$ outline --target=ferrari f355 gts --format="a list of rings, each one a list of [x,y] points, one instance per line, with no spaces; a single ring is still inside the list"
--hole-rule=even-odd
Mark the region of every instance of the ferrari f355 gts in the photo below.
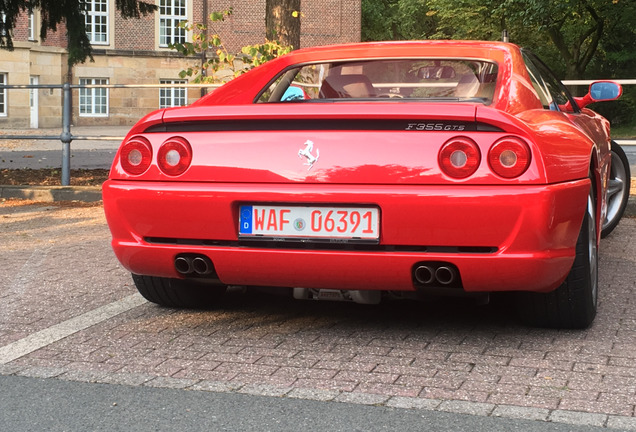
[[[418,41],[350,44],[297,50],[249,71],[188,106],[155,111],[138,122],[123,140],[102,193],[114,251],[144,297],[153,302],[170,307],[208,307],[230,286],[286,287],[298,299],[339,299],[374,304],[387,295],[416,299],[427,293],[471,296],[504,291],[515,293],[521,316],[530,324],[559,328],[583,328],[591,324],[597,311],[599,240],[607,221],[612,152],[608,121],[586,107],[589,103],[617,99],[623,90],[614,82],[594,82],[585,97],[575,98],[533,53],[509,43],[466,41]]]

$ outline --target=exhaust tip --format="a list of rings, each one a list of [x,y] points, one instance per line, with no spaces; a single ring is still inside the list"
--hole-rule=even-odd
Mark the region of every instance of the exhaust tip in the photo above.
[[[458,268],[452,263],[440,261],[422,261],[414,264],[411,275],[415,288],[422,289],[438,288],[443,289],[454,288],[463,289],[460,273]]]
[[[453,268],[445,266],[440,266],[435,272],[435,278],[440,284],[445,285],[450,285],[455,281],[456,277],[456,272]]]
[[[181,256],[176,258],[174,262],[175,268],[179,274],[189,274],[193,272],[193,269],[192,260],[188,258]]]
[[[212,269],[212,262],[206,257],[196,256],[192,261],[192,267],[193,271],[200,275],[205,275],[211,273]]]
[[[417,281],[422,284],[429,284],[433,282],[435,277],[435,271],[431,266],[419,265],[415,270],[414,274]]]

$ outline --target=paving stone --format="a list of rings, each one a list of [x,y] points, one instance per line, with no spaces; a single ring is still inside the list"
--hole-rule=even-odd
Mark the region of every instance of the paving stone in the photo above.
[[[293,389],[290,387],[279,387],[271,385],[261,384],[247,384],[236,391],[240,393],[263,396],[268,396],[281,397],[286,395]]]
[[[497,405],[486,403],[481,403],[469,401],[447,400],[439,404],[438,410],[466,414],[483,416],[487,416],[491,414]]]
[[[632,415],[634,411],[634,405],[636,401],[632,398],[630,402],[624,402],[626,401],[618,402],[611,401],[609,402],[592,400],[576,399],[571,399],[563,398],[559,405],[559,409],[585,412],[592,413],[600,413],[618,415]]]
[[[157,377],[143,383],[144,386],[153,387],[164,388],[181,389],[191,387],[197,384],[200,380],[190,379],[183,379],[168,377]]]
[[[110,372],[96,371],[72,370],[73,371],[68,371],[63,374],[58,376],[59,379],[68,381],[72,381],[94,383],[100,382],[100,380],[103,380]]]
[[[231,380],[234,382],[240,383],[244,385],[262,385],[278,387],[291,387],[295,385],[299,380],[299,379],[291,377],[283,377],[260,375],[252,373],[239,373]]]
[[[550,421],[561,423],[590,426],[596,426],[601,427],[605,425],[608,419],[608,416],[604,414],[597,414],[581,412],[561,410],[552,411],[548,419]]]
[[[494,417],[499,417],[523,419],[528,420],[543,421],[547,420],[550,414],[550,410],[546,409],[515,406],[511,405],[497,405],[491,415]]]
[[[499,405],[508,405],[521,406],[533,408],[540,408],[552,410],[558,408],[560,401],[560,399],[556,397],[541,397],[537,396],[521,395],[501,393],[491,394],[487,397],[487,402]]]
[[[331,401],[335,399],[340,395],[341,391],[331,390],[312,389],[302,388],[294,388],[285,396],[292,398],[312,400],[323,401]]]
[[[233,392],[239,389],[243,386],[242,384],[234,383],[223,381],[201,380],[194,384],[188,389],[193,390],[199,391],[222,392]]]
[[[4,365],[0,364],[0,375],[10,375],[17,374],[19,371],[24,369],[24,367],[23,366],[15,365]]]
[[[116,373],[103,376],[96,381],[100,383],[111,384],[117,384],[133,386],[138,386],[142,385],[151,380],[155,378],[155,376],[148,374],[126,373]]]
[[[607,421],[607,427],[621,430],[630,431],[636,431],[636,417],[620,416],[616,416],[610,415]]]
[[[423,390],[421,386],[408,386],[395,384],[379,383],[363,382],[358,384],[355,390],[358,392],[373,394],[381,394],[389,396],[393,396],[416,397],[422,394]]]
[[[458,390],[453,390],[444,388],[426,387],[422,391],[419,396],[427,398],[440,399],[448,401],[455,400],[460,402],[465,401],[480,402],[485,403],[490,395],[486,392]]]
[[[52,378],[57,377],[64,374],[67,370],[62,368],[46,367],[27,367],[29,368],[21,369],[14,375],[29,377],[34,378]]]
[[[433,410],[437,409],[442,402],[441,400],[398,396],[394,396],[389,399],[386,403],[387,406],[395,408],[410,409],[420,409]]]
[[[366,405],[382,405],[389,400],[389,396],[380,395],[374,394],[358,393],[352,392],[345,392],[336,397],[335,401],[339,402],[352,403]]]

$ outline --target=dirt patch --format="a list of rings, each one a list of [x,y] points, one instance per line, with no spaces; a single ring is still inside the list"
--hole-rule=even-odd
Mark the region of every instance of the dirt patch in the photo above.
[[[33,207],[58,208],[84,208],[99,207],[103,205],[101,201],[92,202],[74,201],[64,201],[46,202],[17,198],[0,198],[0,207],[7,209],[8,208]]]
[[[13,185],[17,186],[21,185],[36,186],[57,186],[61,185],[61,178],[62,174],[60,169],[0,169],[0,184],[5,185]],[[70,186],[100,186],[108,177],[109,169],[72,169],[70,173]]]

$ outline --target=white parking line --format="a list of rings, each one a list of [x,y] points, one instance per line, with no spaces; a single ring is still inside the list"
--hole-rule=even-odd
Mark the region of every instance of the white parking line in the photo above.
[[[636,140],[618,139],[615,140],[619,145],[624,146],[628,145],[626,146],[636,145]]]
[[[45,329],[37,332],[0,348],[0,365],[6,364],[14,360],[94,325],[100,323],[143,304],[147,302],[140,294],[134,294],[119,300],[98,308]]]

